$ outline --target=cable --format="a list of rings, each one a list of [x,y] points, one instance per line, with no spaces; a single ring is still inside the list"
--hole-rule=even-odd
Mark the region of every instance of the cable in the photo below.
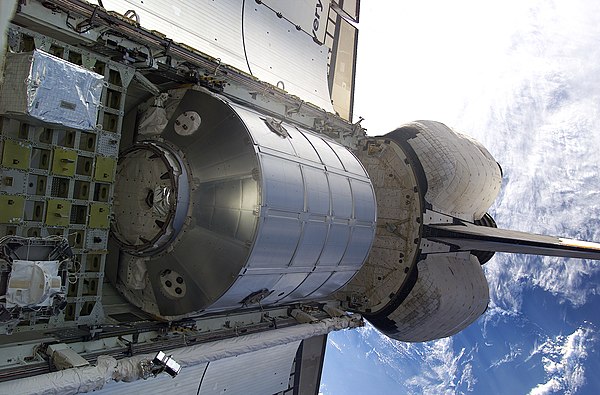
[[[198,387],[197,394],[195,395],[199,395],[203,380],[205,376],[207,370],[210,363],[211,362],[207,362],[206,366],[201,377],[201,379]]]
[[[76,284],[78,280],[82,265],[81,264],[78,260],[74,259],[71,261],[74,263],[74,267],[78,265],[74,272],[68,272],[67,270],[67,282],[72,285]]]
[[[250,75],[254,76],[253,75],[250,65],[247,53],[245,39],[244,21],[245,17],[245,0],[243,0],[242,3],[241,27],[242,33],[242,41],[244,53],[245,58]]]

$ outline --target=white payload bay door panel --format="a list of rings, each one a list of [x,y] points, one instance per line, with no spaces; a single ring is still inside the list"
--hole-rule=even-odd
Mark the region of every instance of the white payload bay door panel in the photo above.
[[[321,43],[324,43],[330,4],[330,0],[264,0],[261,2],[274,11],[281,14],[283,18],[291,22],[313,37],[313,39]]]
[[[129,0],[106,0],[102,2],[107,10],[124,14],[131,9],[136,12],[141,27],[159,32],[178,43],[182,43],[206,54],[220,59],[222,63],[234,67],[282,89],[328,111],[333,112],[327,79],[327,64],[328,48],[315,42],[313,35],[318,36],[318,41],[323,42],[330,2],[321,0],[312,5],[309,1],[283,2],[274,8],[252,1],[232,0],[215,2],[208,0],[182,0],[178,1],[158,0],[144,2]]]
[[[290,375],[294,359],[300,343],[299,341],[289,343],[269,348],[211,362],[206,370],[206,374],[199,385],[198,395],[237,394],[275,394],[286,390],[289,386]]]
[[[131,0],[107,0],[102,2],[107,11],[115,11],[123,15],[130,10],[134,10],[139,19],[140,26],[146,29],[158,31],[178,43],[183,43],[197,50],[220,59],[224,63],[244,71],[248,72],[244,54],[242,38],[242,1],[220,1],[216,3],[209,0],[178,1],[158,0],[143,2]]]
[[[287,390],[290,386],[290,376],[292,367],[300,341],[293,342],[197,365],[186,367],[174,378],[164,374],[144,380],[140,380],[133,382],[118,382],[112,381],[93,393],[101,395],[130,393],[128,394],[164,394],[168,393],[209,395],[226,394],[274,394]]]
[[[275,13],[264,6],[259,5],[252,1],[247,1],[245,6],[244,21],[245,43],[252,74],[257,78],[275,85],[280,81],[284,83],[284,90],[328,111],[333,112],[329,91],[327,77],[327,64],[328,48],[313,41],[312,37],[302,31],[297,31],[293,24],[282,18],[278,18]]]

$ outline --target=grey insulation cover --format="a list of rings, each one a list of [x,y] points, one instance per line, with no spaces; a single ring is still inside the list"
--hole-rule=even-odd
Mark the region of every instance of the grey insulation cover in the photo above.
[[[97,114],[103,87],[103,76],[91,71],[39,50],[26,53],[8,53],[5,72],[5,80],[0,93],[0,114],[15,116],[25,116],[30,119],[74,129],[89,130],[95,129],[97,121]]]

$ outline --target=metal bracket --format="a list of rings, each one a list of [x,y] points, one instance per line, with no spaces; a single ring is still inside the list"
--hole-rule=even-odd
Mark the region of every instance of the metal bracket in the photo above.
[[[96,58],[88,54],[82,54],[84,53],[81,54],[82,60],[82,64],[86,69],[93,70],[96,63]]]
[[[42,50],[46,52],[48,51],[51,45],[50,41],[49,41],[42,37],[36,37],[38,36],[34,37],[34,42],[36,49],[38,49]]]
[[[263,299],[270,295],[273,291],[269,291],[269,290],[265,288],[258,291],[256,291],[250,294],[246,297],[240,302],[243,306],[247,306],[260,303]]]
[[[161,93],[160,89],[154,84],[145,77],[141,72],[137,71],[134,74],[134,78],[149,92],[154,96],[159,96]]]
[[[135,74],[135,70],[133,68],[127,67],[126,66],[119,69],[119,73],[120,75],[123,88],[127,88],[131,82]]]
[[[290,137],[290,135],[282,124],[283,121],[277,121],[273,118],[269,117],[265,118],[260,118],[263,119],[265,123],[271,131],[284,138],[286,138]]]

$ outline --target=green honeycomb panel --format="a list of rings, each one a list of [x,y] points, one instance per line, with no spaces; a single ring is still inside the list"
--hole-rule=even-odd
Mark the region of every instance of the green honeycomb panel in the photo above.
[[[72,203],[66,200],[56,199],[49,199],[47,203],[46,222],[45,220],[46,225],[51,226],[68,226],[70,221],[71,204]]]
[[[0,223],[18,223],[22,221],[23,217],[25,198],[22,196],[4,195],[0,195]]]
[[[73,150],[64,149],[59,147],[54,148],[54,152],[52,164],[52,173],[56,175],[69,176],[67,177],[74,176],[77,158],[77,152]]]
[[[25,143],[15,141],[11,140],[5,140],[3,145],[2,166],[19,169],[25,170],[29,168],[30,162],[31,146]]]
[[[97,228],[106,229],[109,227],[110,219],[110,205],[102,203],[91,203],[90,205],[88,225],[91,228]]]
[[[116,162],[116,160],[112,158],[97,156],[96,159],[94,178],[95,181],[104,182],[112,182],[114,178],[114,173]]]

